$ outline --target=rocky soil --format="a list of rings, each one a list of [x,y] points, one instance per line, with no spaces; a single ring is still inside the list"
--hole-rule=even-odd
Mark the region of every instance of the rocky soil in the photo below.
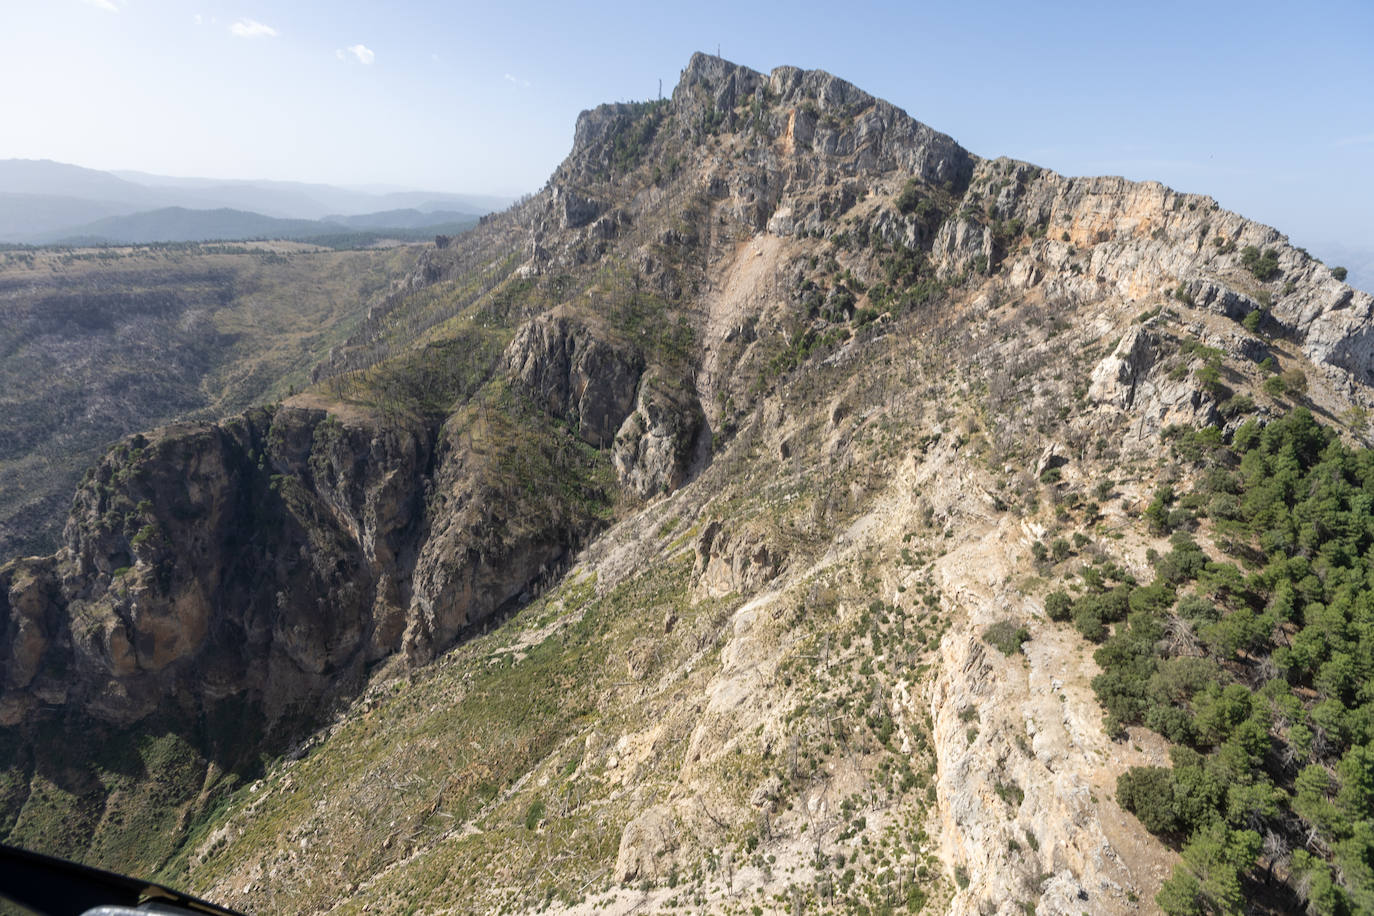
[[[174,733],[194,747],[180,819],[139,865],[250,911],[810,912],[896,909],[1012,913],[1147,912],[1177,856],[1113,800],[1118,774],[1168,757],[1158,735],[1108,739],[1094,692],[1091,644],[1043,614],[1044,594],[1097,556],[1144,574],[1152,539],[1139,516],[1157,482],[1177,473],[1160,438],[1170,424],[1234,426],[1302,403],[1358,437],[1374,362],[1366,330],[1374,304],[1272,230],[1155,184],[1064,177],[1012,160],[986,160],[830,74],[784,67],[765,75],[697,54],[668,102],[584,111],[571,154],[539,195],[430,251],[315,372],[316,386],[279,407],[125,438],[81,482],[59,552],[0,568],[6,836],[101,860],[89,836],[48,834],[58,778],[32,749],[54,721]],[[108,766],[94,764],[72,807],[103,826],[119,806]],[[247,755],[215,754],[204,723],[248,709]],[[1003,655],[986,634],[1004,622],[1027,637]],[[1061,538],[1064,556],[1035,554]]]

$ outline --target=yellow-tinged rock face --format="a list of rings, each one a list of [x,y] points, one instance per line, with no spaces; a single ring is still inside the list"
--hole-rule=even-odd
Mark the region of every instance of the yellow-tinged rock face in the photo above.
[[[47,642],[40,623],[29,617],[21,617],[18,623],[17,632],[11,644],[10,662],[7,673],[10,686],[21,688],[29,684],[37,672]]]
[[[132,615],[140,667],[149,672],[158,672],[174,662],[192,658],[201,648],[207,634],[212,615],[208,600],[201,590],[193,584],[176,595],[168,606],[144,609],[140,605]]]
[[[110,674],[117,679],[134,676],[142,670],[138,656],[124,621],[117,619],[110,619],[105,624],[103,636],[105,650],[108,654]]]
[[[418,900],[447,911],[738,911],[750,899],[802,911],[865,901],[970,913],[1000,907],[1126,912],[1152,896],[1172,855],[1110,801],[1114,777],[1129,764],[1164,761],[1160,744],[1136,735],[1129,750],[1107,739],[1091,689],[1092,652],[1079,636],[1042,618],[1048,574],[1033,553],[1062,534],[1061,575],[1080,574],[1095,550],[1145,576],[1144,557],[1163,546],[1136,519],[1158,480],[1192,471],[1170,466],[1162,429],[1175,422],[1224,424],[1222,378],[1262,417],[1280,409],[1258,386],[1265,355],[1311,370],[1310,397],[1334,418],[1368,401],[1370,299],[1338,284],[1271,230],[1154,184],[1060,177],[1021,162],[986,161],[831,75],[783,68],[768,77],[705,56],[694,59],[670,104],[606,106],[579,118],[575,152],[538,196],[427,252],[320,374],[321,384],[292,404],[117,445],[79,490],[63,555],[1,570],[8,599],[0,721],[18,724],[43,703],[123,725],[170,711],[205,722],[229,709],[252,745],[257,714],[284,731],[333,702],[341,715],[215,814],[197,849],[156,859],[251,908],[329,911],[344,892],[359,910],[398,911]],[[1291,285],[1263,284],[1240,267],[1235,247],[1270,246]],[[1265,339],[1237,320],[1264,303],[1283,333]],[[1000,655],[985,634],[1001,623],[1028,638]],[[186,798],[221,798],[208,765]],[[167,837],[203,814],[191,800]]]
[[[43,655],[48,645],[48,637],[45,626],[51,603],[50,597],[41,586],[39,578],[34,571],[20,567],[10,583],[8,601],[11,611],[11,625],[15,627],[15,633],[10,643],[5,686],[9,688],[22,688],[28,686],[37,672]]]

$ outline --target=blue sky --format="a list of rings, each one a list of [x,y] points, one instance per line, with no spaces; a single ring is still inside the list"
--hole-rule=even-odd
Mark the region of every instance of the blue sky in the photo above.
[[[569,148],[576,112],[600,102],[647,98],[671,90],[692,51],[708,50],[763,71],[782,64],[824,68],[890,101],[981,155],[1013,155],[1070,174],[1120,174],[1213,195],[1226,207],[1279,227],[1298,244],[1374,247],[1374,7],[1372,0],[1319,0],[1302,5],[1259,2],[928,3],[598,4],[313,0],[0,0],[1,157],[50,158],[92,167],[137,169],[165,174],[288,179],[511,194],[537,189]]]

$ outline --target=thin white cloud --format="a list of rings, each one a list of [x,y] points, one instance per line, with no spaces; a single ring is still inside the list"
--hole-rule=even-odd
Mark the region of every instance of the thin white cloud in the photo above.
[[[251,19],[244,18],[238,20],[228,28],[235,37],[246,38],[278,37],[279,33],[275,28]]]
[[[528,80],[521,79],[509,73],[503,73],[503,79],[517,86],[524,88],[529,88],[531,84]]]
[[[119,13],[119,7],[111,0],[84,0],[87,4],[108,12]]]
[[[359,62],[365,65],[369,65],[373,63],[375,59],[375,52],[364,45],[360,43],[348,47],[347,51],[351,53]]]

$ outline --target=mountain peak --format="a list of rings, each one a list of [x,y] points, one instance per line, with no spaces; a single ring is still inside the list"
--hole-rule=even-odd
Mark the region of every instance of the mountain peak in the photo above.
[[[657,156],[659,169],[680,164],[683,156],[718,136],[730,136],[733,153],[770,172],[792,172],[796,181],[816,182],[823,176],[901,176],[956,190],[964,188],[978,160],[952,138],[918,121],[894,105],[874,97],[826,71],[779,66],[768,75],[700,51],[692,56],[670,98],[651,102],[605,104],[579,114],[572,151],[551,179],[553,184],[585,189]]]
[[[719,86],[736,76],[752,79],[762,78],[763,74],[750,68],[727,60],[722,57],[698,51],[693,53],[686,66],[681,72],[679,83],[674,92],[674,96],[685,87],[696,85]]]
[[[791,912],[928,905],[966,914],[1016,902],[1039,911],[1137,914],[1142,900],[1193,893],[1160,834],[1234,846],[1217,886],[1278,888],[1274,910],[1296,911],[1303,877],[1274,859],[1316,836],[1308,863],[1333,887],[1366,856],[1306,812],[1297,760],[1345,778],[1368,753],[1345,724],[1370,717],[1351,667],[1356,619],[1362,601],[1335,590],[1371,580],[1362,495],[1374,488],[1370,461],[1334,447],[1366,436],[1374,374],[1373,301],[1269,228],[1157,183],[1063,176],[1011,158],[987,159],[828,72],[780,66],[767,74],[697,53],[668,100],[604,105],[581,114],[572,151],[539,194],[424,252],[386,284],[304,393],[273,409],[124,440],[80,484],[61,553],[0,566],[0,718],[34,748],[0,775],[27,794],[15,837],[61,822],[103,825],[68,841],[78,852],[178,868],[210,896],[244,908],[320,912],[349,907],[496,912],[738,911],[750,902],[787,901]],[[72,748],[142,722],[177,730],[169,783],[148,757],[146,786],[187,806],[140,838],[123,789],[104,791],[81,822],[45,789],[69,771]],[[1263,793],[1165,805],[1213,770]],[[1170,740],[1192,755],[1176,790],[1166,767]],[[264,773],[260,759],[295,748]]]

